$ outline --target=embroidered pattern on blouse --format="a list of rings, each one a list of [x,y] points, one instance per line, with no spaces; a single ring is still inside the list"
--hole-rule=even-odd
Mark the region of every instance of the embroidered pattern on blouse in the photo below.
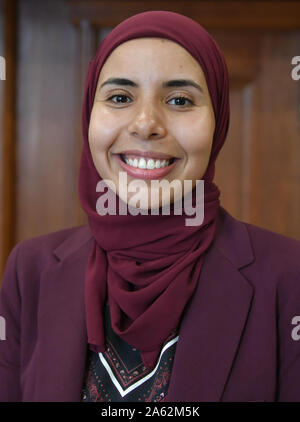
[[[139,351],[129,345],[114,333],[110,325],[110,318],[107,306],[106,315],[106,321],[107,337],[106,349],[104,353],[96,353],[88,349],[84,383],[82,391],[81,401],[88,402],[110,402],[130,401],[155,402],[164,401],[166,397],[170,379],[178,339],[177,330],[173,331],[165,342],[163,346],[155,368],[151,371],[146,368],[143,363]]]

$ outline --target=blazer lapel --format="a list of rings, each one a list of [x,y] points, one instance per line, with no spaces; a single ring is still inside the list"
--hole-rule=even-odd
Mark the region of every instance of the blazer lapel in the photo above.
[[[251,262],[253,258],[248,236],[244,225],[235,221],[234,231],[229,230],[227,241],[225,232],[220,234],[219,238],[206,254],[197,289],[185,312],[181,323],[178,342],[174,360],[168,393],[166,399],[171,402],[194,401],[220,401],[235,358],[247,319],[253,294],[253,288],[239,270],[239,268]],[[229,246],[234,239],[237,234],[239,248],[237,248],[238,253],[234,254],[237,244]]]
[[[87,336],[85,318],[84,293],[84,276],[91,243],[86,241],[91,237],[86,229],[87,234],[78,237],[78,233],[70,237],[58,247],[54,254],[61,260],[44,272],[41,277],[38,320],[38,337],[36,349],[36,360],[35,364],[38,369],[34,397],[34,401],[57,401],[80,401],[80,395],[84,374],[87,345]]]

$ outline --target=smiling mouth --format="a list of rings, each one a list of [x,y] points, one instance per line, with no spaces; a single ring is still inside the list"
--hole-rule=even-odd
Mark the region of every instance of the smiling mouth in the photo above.
[[[125,156],[124,154],[120,154],[121,160],[126,164],[135,168],[145,170],[153,170],[162,168],[167,167],[173,164],[178,159],[174,157],[170,159],[160,159],[144,157],[130,156],[131,155]]]

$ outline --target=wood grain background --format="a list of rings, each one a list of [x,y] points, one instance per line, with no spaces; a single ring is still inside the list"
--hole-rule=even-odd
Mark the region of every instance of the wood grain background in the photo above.
[[[2,274],[9,253],[14,245],[22,240],[65,228],[86,223],[86,219],[79,205],[77,193],[78,166],[82,141],[81,132],[81,103],[83,86],[88,62],[94,54],[98,44],[112,27],[128,15],[152,8],[179,11],[200,21],[215,38],[226,56],[230,74],[230,95],[231,117],[230,128],[226,143],[217,161],[216,181],[221,191],[221,203],[234,217],[291,237],[300,239],[300,82],[291,78],[291,58],[300,54],[300,8],[297,2],[269,2],[269,11],[259,2],[239,2],[238,8],[233,2],[179,1],[163,2],[111,1],[21,0],[1,0],[0,5],[0,55],[11,55],[10,80],[0,81],[0,127],[1,139],[0,162],[0,216],[1,220],[0,269]]]

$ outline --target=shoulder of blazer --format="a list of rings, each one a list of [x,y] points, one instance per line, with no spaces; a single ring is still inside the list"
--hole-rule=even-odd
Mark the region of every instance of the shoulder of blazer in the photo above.
[[[81,225],[83,226],[72,227],[31,238],[21,241],[15,245],[11,252],[7,262],[7,270],[13,259],[16,267],[15,270],[18,280],[35,278],[35,276],[39,274],[59,261],[72,254],[83,247],[85,247],[84,254],[84,259],[88,252],[93,238],[88,225]]]
[[[216,234],[215,244],[225,257],[239,268],[249,264],[263,265],[266,269],[268,266],[274,270],[292,268],[298,272],[300,269],[300,241],[255,225],[238,220],[228,213],[224,208],[220,207],[219,220],[219,228]]]
[[[243,223],[249,232],[249,236],[256,259],[256,264],[266,272],[267,270],[278,277],[292,275],[298,275],[298,283],[300,283],[300,241],[295,239],[248,223]]]
[[[220,219],[223,223],[220,228],[216,238],[216,245],[223,255],[234,265],[238,268],[254,288],[262,289],[266,289],[266,292],[276,291],[278,303],[284,302],[285,303],[295,300],[300,300],[300,241],[271,231],[252,224],[237,220],[233,217],[225,210],[220,208]]]

